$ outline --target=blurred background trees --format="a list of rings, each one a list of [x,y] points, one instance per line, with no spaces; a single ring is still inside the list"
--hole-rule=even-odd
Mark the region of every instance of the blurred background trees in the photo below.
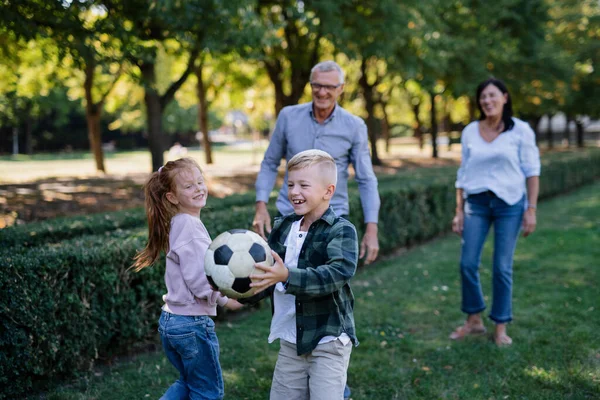
[[[163,152],[177,141],[185,146],[202,145],[207,163],[212,163],[210,132],[227,130],[269,133],[282,107],[310,100],[308,82],[311,67],[320,60],[335,59],[346,71],[346,91],[340,103],[367,121],[374,163],[380,162],[376,141],[401,135],[412,136],[432,144],[432,157],[437,157],[438,134],[446,135],[450,144],[454,139],[449,134],[478,116],[473,97],[476,84],[492,75],[505,80],[513,96],[516,114],[537,128],[543,116],[565,115],[566,123],[559,133],[547,123],[543,137],[549,148],[561,143],[583,146],[583,132],[590,118],[600,118],[600,4],[595,0],[500,0],[485,4],[475,0],[392,0],[255,1],[229,0],[4,0],[0,20],[0,153],[26,153],[88,148],[93,154],[97,170],[105,171],[103,145],[123,150],[148,146],[154,171],[163,163]]]

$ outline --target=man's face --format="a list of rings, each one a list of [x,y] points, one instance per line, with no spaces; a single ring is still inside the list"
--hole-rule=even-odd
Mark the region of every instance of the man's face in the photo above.
[[[312,98],[315,111],[326,111],[330,112],[335,106],[337,99],[343,91],[344,85],[340,81],[339,73],[336,71],[329,71],[325,72],[317,71],[313,71],[312,80],[310,83],[312,88]]]

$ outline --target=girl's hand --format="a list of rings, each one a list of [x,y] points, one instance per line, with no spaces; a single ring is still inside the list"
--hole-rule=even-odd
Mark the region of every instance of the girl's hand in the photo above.
[[[229,298],[227,302],[224,307],[225,308],[229,310],[235,311],[240,309],[244,307],[244,305],[237,301],[237,300]]]
[[[455,216],[452,221],[452,231],[460,236],[462,236],[464,225],[464,212],[462,211],[457,211]]]
[[[269,287],[279,282],[286,282],[289,276],[289,270],[284,264],[282,259],[275,251],[271,251],[273,257],[275,262],[273,266],[266,266],[259,263],[255,264],[256,268],[265,272],[262,274],[251,274],[250,277],[253,282],[249,285],[256,289],[255,293],[259,293]]]
[[[528,208],[525,212],[523,216],[522,231],[523,229],[523,236],[526,237],[535,231],[537,222],[536,215],[536,210],[532,208]]]

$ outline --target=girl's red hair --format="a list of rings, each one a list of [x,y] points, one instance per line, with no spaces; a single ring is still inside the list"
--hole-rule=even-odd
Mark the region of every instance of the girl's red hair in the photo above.
[[[179,208],[167,199],[166,194],[170,192],[176,193],[175,177],[181,170],[197,168],[202,173],[201,169],[197,162],[191,158],[182,158],[177,160],[168,162],[156,172],[152,173],[148,181],[144,186],[145,198],[145,204],[148,226],[148,241],[146,247],[135,255],[132,267],[136,272],[155,263],[160,255],[161,251],[168,252],[169,248],[169,242],[170,222],[173,216],[177,214]]]

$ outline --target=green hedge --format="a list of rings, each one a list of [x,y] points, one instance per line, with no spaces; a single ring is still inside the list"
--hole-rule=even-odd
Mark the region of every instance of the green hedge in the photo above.
[[[0,285],[0,398],[17,398],[45,387],[47,383],[60,381],[92,366],[95,361],[125,352],[137,344],[156,339],[156,321],[164,288],[162,262],[137,274],[127,270],[135,251],[143,247],[146,233],[143,227],[131,229],[120,229],[27,248],[21,246],[19,251],[3,245],[0,251],[1,268]],[[385,178],[380,186],[381,206],[379,227],[381,252],[385,254],[395,248],[414,244],[448,231],[454,210],[454,173],[429,174],[416,171],[412,182]],[[549,164],[544,161],[541,197],[555,195],[600,177],[600,151],[564,156]],[[230,228],[250,227],[255,207],[251,205],[203,212],[203,220],[213,236]],[[353,188],[351,199],[351,219],[359,230],[363,229],[360,201]]]
[[[130,229],[144,226],[146,222],[146,216],[143,208],[139,207],[131,209],[83,216],[63,217],[45,221],[37,222],[0,229],[0,242],[4,248],[14,246],[31,247],[49,243],[55,243],[82,235],[99,234],[104,232]],[[254,192],[232,195],[221,199],[210,197],[206,212],[216,211],[253,204],[255,200]]]
[[[145,226],[146,218],[143,208],[135,208],[126,210],[81,216],[55,218],[51,220],[20,225],[0,230],[0,242],[3,247],[32,247],[50,243],[55,243],[84,235],[92,235],[111,231],[126,230]],[[400,179],[407,185],[412,185],[418,182],[428,180],[432,177],[441,175],[452,176],[455,172],[455,167],[439,169],[422,169],[417,172],[405,171],[398,175],[385,175],[380,177],[380,187],[392,182],[396,184]],[[249,206],[255,203],[255,192],[250,191],[246,193],[231,195],[224,198],[209,197],[208,204],[205,214],[233,208]],[[352,182],[350,186],[350,193],[357,193],[356,183]],[[278,193],[274,191],[271,195],[272,203]]]
[[[120,352],[152,335],[151,319],[155,320],[163,285],[158,285],[163,275],[159,267],[147,269],[138,274],[127,271],[133,252],[142,245],[143,236],[131,236],[129,232],[113,232],[111,236],[103,235],[86,237],[51,246],[42,246],[21,254],[14,254],[4,251],[0,256],[3,261],[0,285],[0,398],[22,398],[24,394],[36,390],[57,379],[71,376],[78,371],[90,369],[99,357],[107,357]]]

